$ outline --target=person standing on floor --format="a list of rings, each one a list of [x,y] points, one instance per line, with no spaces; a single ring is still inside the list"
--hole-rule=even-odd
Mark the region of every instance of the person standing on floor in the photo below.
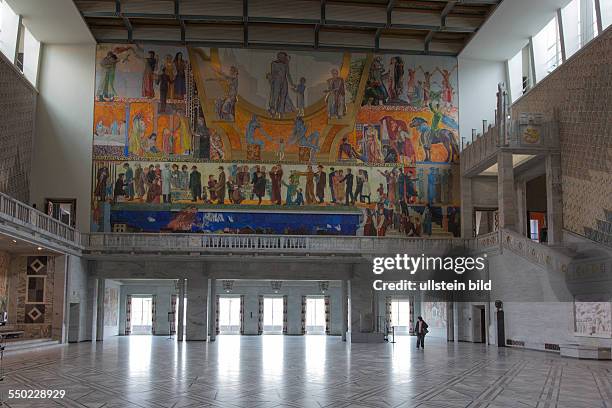
[[[417,336],[417,341],[416,348],[419,349],[419,346],[424,349],[424,340],[425,336],[428,332],[428,326],[421,316],[418,316],[418,318],[417,322],[415,326],[415,332]]]

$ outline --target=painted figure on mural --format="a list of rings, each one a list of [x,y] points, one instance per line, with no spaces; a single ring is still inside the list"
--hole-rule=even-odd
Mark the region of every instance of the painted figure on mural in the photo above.
[[[254,172],[253,172],[251,181],[253,194],[257,197],[259,206],[261,204],[263,196],[265,195],[266,183],[266,178],[265,171],[262,171],[261,166],[257,165]]]
[[[225,202],[226,182],[226,175],[223,166],[219,166],[218,171],[219,169],[219,173],[217,181],[215,186],[215,190],[217,198],[217,204],[224,204]]]
[[[437,169],[433,167],[431,167],[428,174],[427,179],[427,201],[430,205],[434,203],[436,198],[436,179]]]
[[[296,85],[293,89],[296,94],[296,102],[297,114],[300,116],[304,116],[305,112],[305,99],[306,81],[306,77],[301,77],[297,86]]]
[[[158,74],[156,82],[159,86],[160,98],[160,102],[158,110],[158,113],[165,113],[166,111],[167,99],[169,99],[169,93],[171,89],[171,78],[167,71],[166,66],[163,66],[160,73]]]
[[[346,160],[350,160],[357,156],[352,145],[348,142],[347,136],[343,137],[341,142],[338,147],[338,153],[337,160],[340,161]]]
[[[287,188],[285,205],[289,206],[294,204],[294,197],[297,193],[299,187],[300,181],[300,177],[299,172],[295,170],[291,170],[289,177],[289,183],[281,181],[283,185]]]
[[[162,148],[164,153],[168,156],[172,154],[173,154],[174,146],[174,136],[172,132],[167,128],[162,129]]]
[[[257,117],[254,113],[248,123],[246,129],[246,140],[247,144],[254,145],[259,145],[262,150],[265,146],[265,141],[261,140],[255,138],[255,132],[257,131],[269,141],[272,142],[272,137],[266,133],[266,131],[262,127]]]
[[[103,79],[100,84],[98,91],[98,97],[100,101],[108,100],[112,101],[117,94],[114,85],[116,66],[119,61],[118,56],[112,51],[108,51],[107,55],[105,56],[99,64],[104,71],[104,75]]]
[[[417,160],[416,156],[416,152],[414,148],[410,133],[406,124],[401,120],[398,127],[398,147],[400,158],[400,163],[411,165],[415,164]]]
[[[175,190],[181,188],[180,181],[180,176],[179,166],[175,163],[171,165],[170,180],[170,186],[171,190]]]
[[[273,166],[269,174],[271,181],[271,199],[272,203],[278,205],[282,205],[281,198],[281,188],[282,184],[283,172],[281,165]]]
[[[424,76],[424,80],[422,86],[422,100],[423,106],[428,106],[431,100],[431,80],[433,76],[433,72],[425,71],[420,65],[418,69],[422,72]]]
[[[173,62],[174,64],[175,76],[173,81],[174,91],[174,99],[183,99],[186,93],[186,63],[183,57],[182,52],[176,52]]]
[[[107,196],[106,189],[107,183],[109,179],[109,171],[108,167],[104,166],[97,170],[96,177],[96,183],[94,191],[94,196],[100,201],[105,201]]]
[[[181,155],[188,155],[191,153],[192,145],[192,139],[191,130],[188,118],[184,114],[183,110],[179,109],[177,110],[178,122],[178,126],[175,132],[176,132],[175,143],[178,144],[176,152]]]
[[[319,151],[319,139],[320,135],[318,131],[316,130],[311,133],[307,136],[308,127],[301,116],[297,116],[294,122],[294,127],[288,142],[291,144],[296,144],[300,147],[304,147],[310,149],[310,159],[312,163],[315,158],[315,153]]]
[[[120,201],[120,197],[122,199],[126,197],[124,173],[119,173],[115,182],[113,193],[114,202],[116,203]]]
[[[144,69],[142,83],[142,96],[148,98],[155,98],[155,91],[154,87],[155,79],[157,68],[159,62],[159,58],[155,51],[150,50],[148,53],[148,57],[145,58],[144,65]]]
[[[366,94],[368,97],[373,99],[373,105],[385,105],[389,98],[389,93],[385,85],[385,80],[388,76],[384,66],[383,60],[381,56],[376,56],[373,60],[370,68]]]
[[[202,116],[198,116],[195,131],[196,140],[198,141],[197,156],[199,158],[206,159],[210,159],[210,134],[209,130],[206,125],[205,118]]]
[[[442,76],[442,100],[445,105],[448,108],[452,107],[453,98],[454,90],[452,86],[450,76],[458,66],[454,66],[450,71],[446,69],[442,69],[436,68],[437,72],[439,72]]]
[[[167,99],[174,99],[175,95],[174,94],[174,90],[173,83],[175,79],[176,72],[172,55],[167,54],[162,65],[163,71],[168,77],[168,84]]]
[[[432,162],[431,149],[433,144],[442,144],[447,153],[445,161],[449,163],[457,159],[459,151],[456,141],[455,133],[447,129],[430,127],[426,119],[417,116],[413,118],[410,124],[410,128],[416,128],[420,135],[420,142],[425,154],[424,162]],[[441,114],[438,109],[430,105],[430,108],[434,110],[434,117],[431,121],[435,121],[436,125],[440,122],[440,118]]]
[[[415,103],[418,99],[418,95],[416,87],[417,86],[416,77],[416,70],[412,68],[408,68],[407,71],[408,76],[407,85],[407,90],[408,96],[410,103],[414,105]]]
[[[327,176],[322,165],[318,165],[316,174],[315,172],[316,184],[316,195],[320,205],[321,204],[324,203],[325,197],[325,190],[327,183]]]
[[[288,93],[289,86],[295,87],[290,73],[289,64],[290,58],[286,52],[278,52],[276,60],[271,62],[270,71],[266,76],[269,82],[270,90],[268,106],[268,110],[271,116],[278,118],[283,114],[296,111]]]
[[[334,167],[330,167],[330,171],[328,175],[328,183],[330,190],[331,199],[331,203],[336,203],[335,184],[336,171]]]
[[[306,192],[305,190],[306,198],[306,205],[313,205],[316,201],[314,184],[315,174],[313,170],[312,165],[308,165],[306,171],[298,174],[306,176]]]
[[[135,194],[135,199],[142,199],[145,194],[145,183],[146,185],[145,173],[140,163],[136,163],[135,168],[134,174]]]
[[[346,174],[340,181],[341,183],[345,183],[345,204],[346,206],[355,204],[355,197],[353,193],[354,176],[352,173],[352,169],[348,168]]]
[[[161,184],[163,203],[171,203],[171,168],[169,163],[166,163],[161,171]]]
[[[383,161],[381,144],[379,139],[378,130],[373,126],[368,126],[366,129],[366,146],[365,146],[367,161],[370,163],[382,163]]]
[[[130,201],[134,199],[135,190],[134,187],[134,174],[133,170],[130,166],[129,163],[124,163],[123,167],[125,176],[126,195]]]
[[[401,101],[404,88],[403,79],[404,81],[404,63],[403,59],[399,56],[395,56],[390,59],[390,66],[388,78],[390,99],[396,102]]]
[[[229,69],[229,73],[226,73],[219,69],[214,69],[218,79],[216,80],[220,81],[224,90],[224,96],[215,101],[217,115],[219,119],[232,122],[235,120],[235,108],[238,96],[239,76],[239,72],[236,66],[231,65]]]
[[[341,119],[346,113],[345,93],[346,95],[344,79],[340,77],[338,69],[335,68],[331,70],[332,78],[327,80],[327,86],[325,98],[327,106],[328,119],[335,118]]]
[[[210,136],[210,160],[224,160],[225,156],[223,148],[223,141],[220,134],[213,129],[209,129],[211,133]]]
[[[422,226],[423,230],[423,234],[430,236],[432,235],[432,216],[431,209],[429,205],[428,205],[424,208],[422,217],[423,219]]]
[[[146,128],[146,124],[142,113],[137,113],[132,120],[132,126],[128,140],[128,151],[133,154],[139,156],[143,156],[143,142],[145,135]]]

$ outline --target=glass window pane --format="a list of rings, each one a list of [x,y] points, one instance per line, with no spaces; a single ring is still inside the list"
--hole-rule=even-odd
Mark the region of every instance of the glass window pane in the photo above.
[[[0,5],[1,25],[0,38],[0,50],[10,61],[14,63],[17,42],[17,38],[19,23],[19,16],[13,12],[6,2],[1,2]]]
[[[23,72],[26,78],[34,85],[36,85],[39,59],[40,46],[40,42],[34,38],[30,32],[26,27],[25,31],[24,42],[24,51]]]
[[[522,96],[523,92],[523,51],[521,50],[512,59],[508,60],[508,67],[510,86],[510,91],[513,102]]]
[[[580,18],[580,0],[572,0],[566,7],[562,9],[562,16],[566,54],[568,58],[581,48]]]
[[[600,0],[601,13],[602,17],[602,24],[604,31],[611,23],[612,25],[612,0]]]
[[[533,42],[536,77],[536,82],[540,81],[561,64],[561,54],[557,20],[555,16],[536,36],[533,37]]]

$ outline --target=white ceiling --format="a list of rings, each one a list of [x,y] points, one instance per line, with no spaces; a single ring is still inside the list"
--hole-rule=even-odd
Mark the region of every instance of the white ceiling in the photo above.
[[[568,4],[572,0],[504,0],[475,35],[460,54],[459,58],[465,58],[498,61],[504,61],[516,55],[518,51],[526,45],[530,37],[538,33],[556,14],[556,10]]]
[[[92,35],[72,0],[5,0],[17,14],[22,15],[24,24],[40,42],[47,44],[96,44]]]

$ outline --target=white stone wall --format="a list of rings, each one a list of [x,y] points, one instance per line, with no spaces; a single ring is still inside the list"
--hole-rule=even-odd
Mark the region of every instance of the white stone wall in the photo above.
[[[67,327],[71,326],[70,319],[70,303],[75,303],[79,305],[78,337],[78,341],[91,341],[91,314],[87,314],[88,306],[88,297],[91,293],[88,290],[88,276],[87,272],[88,262],[82,258],[68,254],[67,266],[68,270],[67,285],[67,300],[68,306],[66,310],[67,315],[66,320],[68,323]]]
[[[169,335],[169,329],[168,314],[171,308],[171,295],[176,293],[173,281],[168,281],[167,285],[158,283],[154,284],[127,284],[125,283],[121,285],[119,305],[119,324],[118,331],[119,335],[123,335],[125,331],[126,311],[126,299],[128,294],[135,295],[156,295],[156,335]],[[107,336],[105,331],[105,337]]]

